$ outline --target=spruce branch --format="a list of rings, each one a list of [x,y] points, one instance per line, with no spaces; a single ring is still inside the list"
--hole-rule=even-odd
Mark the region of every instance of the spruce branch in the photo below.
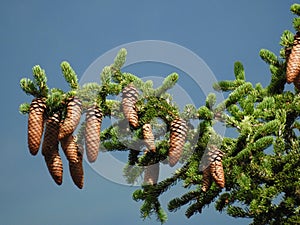
[[[300,18],[298,17],[296,18],[294,18],[293,22],[293,26],[296,31],[300,31]]]
[[[30,109],[30,104],[28,103],[23,103],[21,104],[20,104],[19,108],[19,112],[22,114],[28,114]]]
[[[104,86],[109,86],[111,79],[112,74],[110,73],[112,73],[111,68],[110,66],[105,66],[102,71],[100,76],[101,82],[101,84]]]
[[[206,104],[205,104],[207,108],[212,109],[213,105],[214,106],[216,102],[216,95],[213,93],[209,93],[206,99]]]
[[[270,95],[275,94],[279,94],[283,92],[285,84],[286,84],[286,78],[285,71],[282,70],[282,69],[272,65],[270,65],[270,70],[272,75],[271,76],[271,81],[268,87],[267,86],[267,90],[269,94]]]
[[[235,81],[229,80],[225,80],[217,82],[219,83],[214,83],[213,86],[214,90],[219,91],[230,91],[234,90],[238,87],[244,84],[245,82],[244,80],[240,79],[236,80],[233,80]]]
[[[182,115],[181,113],[181,118],[186,119],[184,120],[194,119],[198,118],[197,110],[195,106],[191,104],[187,104],[184,108]]]
[[[127,50],[125,48],[121,48],[123,49],[120,49],[117,55],[114,60],[114,62],[111,66],[114,70],[119,71],[120,71],[120,70],[125,63],[127,54]]]
[[[204,192],[200,192],[199,197],[198,195],[197,201],[188,207],[185,213],[186,217],[189,218],[195,214],[197,213],[201,213],[203,208],[207,205],[211,203],[219,194],[220,193],[220,189],[219,189],[214,186],[207,192],[205,194]]]
[[[292,46],[293,45],[294,35],[291,31],[287,30],[285,30],[282,34],[281,38],[280,39],[280,45],[287,48]]]
[[[201,193],[202,192],[198,190],[194,190],[185,194],[179,198],[175,198],[171,200],[168,204],[168,210],[172,212],[174,212],[178,210],[179,208],[193,200],[197,200],[196,199]]]
[[[49,116],[54,114],[55,113],[61,111],[63,108],[63,102],[65,98],[64,92],[61,89],[53,88],[50,91],[49,96],[48,94],[46,101],[47,109],[48,109],[47,113]],[[61,116],[61,113],[60,114]]]
[[[250,82],[246,82],[246,83],[242,85],[237,88],[232,92],[230,93],[228,97],[225,101],[226,108],[227,107],[231,105],[236,103],[237,102],[251,91],[253,90],[252,84]]]
[[[136,183],[138,178],[141,177],[142,171],[143,173],[143,168],[141,166],[137,166],[128,164],[124,167],[123,171],[123,175],[125,178],[127,183],[130,184],[134,184]],[[138,152],[137,150],[136,152]]]
[[[20,81],[20,86],[25,93],[29,95],[36,96],[38,96],[39,92],[35,85],[33,81],[28,78],[22,78]]]
[[[261,49],[259,53],[261,58],[268,64],[275,66],[279,66],[280,64],[280,63],[277,58],[277,57],[274,53],[269,50],[265,49]]]
[[[157,183],[145,184],[133,193],[133,200],[142,202],[140,211],[143,219],[155,215],[158,221],[162,223],[168,220],[158,198],[175,185],[182,184],[185,191],[182,195],[170,200],[168,206],[169,211],[175,211],[185,205],[189,205],[185,213],[188,218],[197,213],[201,213],[204,207],[214,203],[217,211],[225,211],[233,217],[252,218],[252,224],[294,224],[299,221],[300,178],[299,159],[300,140],[299,129],[300,103],[299,90],[291,91],[285,89],[287,78],[287,66],[294,42],[294,34],[286,29],[281,36],[280,45],[283,47],[280,52],[281,60],[271,50],[263,49],[259,52],[260,57],[269,65],[271,80],[265,88],[259,83],[254,85],[246,81],[244,66],[238,61],[234,63],[234,79],[221,81],[213,85],[216,91],[228,92],[228,97],[216,106],[216,96],[212,93],[208,95],[204,103],[197,108],[190,104],[186,105],[182,113],[167,91],[176,85],[180,75],[173,73],[168,75],[160,86],[154,90],[152,81],[143,81],[136,75],[121,71],[126,59],[127,50],[121,49],[111,65],[104,67],[100,75],[100,82],[86,84],[80,87],[75,72],[67,62],[61,62],[62,72],[71,89],[65,92],[59,88],[48,88],[46,84],[47,78],[44,70],[39,66],[33,67],[33,79],[24,78],[20,80],[21,89],[27,94],[42,98],[47,103],[36,101],[32,106],[27,103],[21,104],[19,110],[22,114],[30,113],[31,109],[39,113],[39,124],[44,124],[43,118],[51,118],[58,122],[66,118],[68,98],[76,95],[82,102],[83,114],[85,114],[91,105],[99,106],[98,118],[113,117],[118,121],[104,129],[95,137],[100,139],[101,144],[99,150],[97,145],[96,151],[119,151],[128,154],[128,161],[122,172],[128,183],[133,184],[144,174],[148,165],[165,163],[170,151],[170,130],[176,131],[177,142],[182,145],[180,162],[182,166],[171,176]],[[137,120],[135,126],[130,126],[122,108],[125,104],[118,100],[110,99],[121,93],[127,85],[134,85],[137,91],[132,92],[134,103],[131,107]],[[210,182],[207,188],[203,189],[204,179],[211,179],[216,173],[207,166],[213,163],[223,170],[225,184]],[[150,125],[153,132],[155,151],[149,151],[143,131],[144,124]],[[234,130],[234,137],[222,137],[214,129],[214,125],[217,121]],[[86,140],[85,131],[88,123],[83,122],[77,132],[77,142],[81,147]],[[214,144],[222,153],[214,153],[207,158],[207,152]],[[291,6],[291,12],[299,16],[300,7],[297,3]],[[297,16],[293,22],[294,28],[299,32],[300,20]],[[296,73],[295,80],[290,79],[297,89],[299,80]],[[180,117],[183,121],[176,123],[177,127],[172,122]],[[47,134],[56,144],[58,140]],[[184,129],[185,143],[181,140]],[[78,155],[82,156],[83,151],[79,150]],[[38,111],[40,106],[46,111]]]
[[[177,82],[179,77],[177,73],[173,73],[169,75],[164,79],[164,80],[161,86],[156,89],[154,93],[154,95],[159,97],[160,96],[167,91],[167,90],[172,88]]]
[[[40,97],[44,97],[47,96],[48,92],[47,79],[45,72],[39,65],[37,65],[32,68],[33,72],[34,82],[37,88],[38,87],[39,89],[39,93]]]
[[[243,65],[241,62],[237,61],[236,63],[235,61],[234,68],[234,75],[235,73],[236,80],[245,80],[245,73]]]
[[[251,219],[251,216],[248,211],[242,208],[243,207],[234,206],[230,205],[229,207],[228,205],[227,212],[228,214],[233,217],[242,217],[240,218],[250,217]]]
[[[214,115],[213,116],[213,112],[210,109],[205,106],[201,106],[198,110],[199,119],[208,120],[212,120]]]
[[[256,140],[262,137],[270,135],[275,135],[275,134],[278,130],[281,124],[282,123],[278,120],[276,119],[265,123],[261,126],[260,126],[254,131],[253,140]]]
[[[64,60],[61,64],[61,69],[64,77],[66,81],[69,85],[72,91],[73,90],[77,90],[79,87],[78,80],[77,76],[75,72],[69,63],[65,61]]]
[[[295,4],[291,5],[290,9],[292,13],[296,14],[296,15],[300,16],[300,4]]]

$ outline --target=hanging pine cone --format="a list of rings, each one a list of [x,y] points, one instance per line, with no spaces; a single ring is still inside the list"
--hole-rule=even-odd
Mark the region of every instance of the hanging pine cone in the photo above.
[[[148,185],[153,185],[157,183],[159,175],[159,163],[156,163],[145,167],[144,176],[144,183]]]
[[[82,189],[84,184],[84,174],[82,162],[83,156],[83,147],[81,144],[77,144],[76,142],[77,152],[76,151],[77,156],[77,162],[73,162],[69,161],[69,169],[71,176],[72,179],[75,185],[80,189]]]
[[[180,118],[176,118],[171,122],[170,131],[170,139],[169,158],[169,165],[172,167],[178,162],[182,153],[187,133],[187,126],[186,121]]]
[[[76,140],[76,137],[71,134],[72,135],[69,135],[60,140],[61,146],[69,162],[75,163],[78,162],[78,153],[77,155],[78,148]]]
[[[287,83],[291,83],[294,82],[296,77],[300,76],[300,34],[298,31],[294,37],[294,40],[291,52],[289,55],[289,57],[287,59],[287,64],[286,77]]]
[[[138,96],[138,92],[136,88],[135,88],[133,84],[129,84],[129,85],[125,87],[122,91],[122,107],[125,118],[128,120],[130,125],[135,128],[136,127],[138,126],[138,117],[135,104],[136,104]]]
[[[103,114],[102,113],[101,109],[95,104],[94,105],[88,108],[86,114],[86,119],[85,136],[85,140],[87,159],[88,157],[89,162],[94,162],[97,158],[99,150],[100,142],[100,134],[102,119]]]
[[[224,188],[225,184],[225,180],[223,167],[222,162],[222,158],[224,154],[223,152],[219,150],[216,146],[212,146],[209,152],[210,158],[210,167],[209,165],[211,175],[213,179],[220,188]]]
[[[36,155],[37,154],[39,149],[44,128],[44,117],[46,106],[45,102],[43,98],[36,98],[32,100],[30,107],[29,115],[28,120],[28,146],[29,150],[32,155]]]
[[[156,151],[156,149],[154,141],[154,136],[152,131],[151,124],[147,124],[149,123],[145,124],[144,124],[142,128],[144,140],[145,144],[146,144],[147,148],[154,152]]]
[[[206,192],[210,187],[212,183],[212,177],[210,172],[210,168],[209,166],[207,167],[203,170],[202,183],[202,185],[201,190],[204,192]]]
[[[58,152],[59,148],[58,143],[59,145],[58,139],[59,127],[60,119],[59,115],[55,113],[55,114],[47,119],[45,132],[43,141],[42,146],[42,154],[43,154],[49,171],[51,175],[54,180],[58,185],[62,184],[62,180],[63,170],[62,161]]]
[[[73,133],[77,126],[80,121],[81,113],[82,109],[82,105],[80,99],[77,97],[72,97],[68,99],[67,106],[67,110],[65,118],[62,124],[61,125],[59,133],[59,139],[61,139]]]

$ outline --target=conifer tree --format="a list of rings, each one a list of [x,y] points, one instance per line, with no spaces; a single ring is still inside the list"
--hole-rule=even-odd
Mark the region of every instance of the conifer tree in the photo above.
[[[204,104],[197,109],[194,105],[186,105],[181,112],[168,92],[177,82],[179,75],[175,73],[169,74],[158,88],[153,88],[151,80],[144,82],[135,75],[122,71],[127,53],[125,49],[121,49],[112,64],[103,68],[99,83],[88,83],[80,87],[75,72],[66,61],[61,64],[63,74],[71,89],[66,91],[56,88],[49,89],[46,84],[46,74],[38,65],[33,68],[34,81],[24,77],[19,83],[24,92],[33,96],[33,102],[20,105],[20,113],[29,114],[28,125],[28,147],[33,155],[37,154],[43,131],[43,123],[47,120],[43,143],[42,152],[51,175],[57,184],[62,184],[62,166],[58,146],[59,139],[69,161],[69,168],[73,181],[79,188],[83,188],[82,147],[84,143],[93,143],[93,151],[86,145],[86,153],[93,158],[89,161],[95,161],[99,150],[128,152],[128,163],[124,169],[124,175],[129,183],[133,183],[144,172],[144,184],[133,193],[133,199],[142,202],[140,210],[143,219],[154,214],[161,223],[167,221],[167,216],[158,198],[175,185],[182,183],[187,192],[169,201],[167,208],[172,212],[186,205],[186,214],[188,218],[202,211],[205,206],[214,204],[217,211],[224,212],[233,217],[252,218],[251,224],[300,224],[300,133],[300,64],[299,47],[300,17],[295,17],[293,24],[296,32],[284,31],[279,42],[282,47],[279,56],[264,48],[259,53],[270,69],[270,82],[265,88],[259,83],[254,85],[246,80],[245,70],[241,62],[234,62],[234,79],[221,81],[213,85],[216,91],[228,92],[228,97],[222,102],[216,105],[216,96],[212,93],[208,95]],[[80,107],[77,103],[76,115],[86,113],[88,119],[79,126],[78,117],[65,137],[70,137],[78,125],[77,138],[68,140],[59,137],[59,125],[68,120],[70,99],[80,98]],[[159,182],[159,164],[167,162],[172,166],[179,162],[181,167],[171,176]],[[212,127],[217,120],[237,131],[237,137],[221,137]],[[115,117],[117,122],[100,131],[101,122],[103,117]],[[300,16],[300,4],[293,4],[290,9],[296,16]],[[97,124],[96,129],[90,132],[89,118],[94,118]],[[295,88],[292,92],[285,88],[287,83],[293,83]],[[122,94],[122,101],[114,100],[108,97]],[[33,126],[37,127],[35,131],[30,131]],[[191,120],[199,122],[194,126]]]

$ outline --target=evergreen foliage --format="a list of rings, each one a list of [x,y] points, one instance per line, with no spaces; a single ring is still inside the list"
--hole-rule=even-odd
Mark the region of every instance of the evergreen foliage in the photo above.
[[[85,113],[90,106],[95,105],[100,109],[103,117],[114,117],[117,122],[109,127],[102,130],[100,136],[101,143],[100,150],[128,152],[128,163],[124,169],[124,175],[129,183],[133,184],[144,171],[144,167],[157,163],[167,163],[170,143],[171,122],[177,118],[185,121],[188,129],[180,162],[182,166],[172,176],[152,185],[145,184],[133,193],[133,200],[143,202],[140,210],[142,219],[154,215],[162,223],[167,220],[167,216],[158,198],[173,186],[181,184],[187,189],[183,195],[170,200],[167,209],[173,213],[187,204],[186,213],[187,218],[202,212],[204,207],[214,203],[217,211],[225,211],[232,217],[252,218],[252,224],[300,224],[300,135],[300,99],[298,85],[294,81],[295,91],[285,90],[287,61],[293,46],[294,34],[286,29],[280,40],[281,50],[278,56],[265,48],[258,53],[270,68],[270,83],[265,87],[258,83],[254,85],[246,80],[245,70],[241,62],[236,62],[233,69],[234,79],[221,81],[213,85],[216,91],[228,92],[228,97],[216,106],[216,96],[212,93],[208,95],[205,104],[197,109],[194,105],[186,105],[181,113],[168,91],[175,85],[179,78],[179,74],[173,73],[166,77],[160,87],[154,89],[151,81],[144,82],[136,76],[121,70],[125,62],[127,53],[125,49],[121,49],[112,64],[104,68],[100,76],[99,83],[87,83],[80,88],[76,74],[68,62],[61,62],[62,73],[70,88],[67,92],[57,88],[48,89],[45,71],[39,66],[33,66],[33,80],[26,78],[21,79],[20,86],[25,93],[37,98],[44,97],[46,105],[46,117],[59,115],[62,122],[66,111],[68,99],[75,96],[82,100],[82,113]],[[207,151],[212,146],[217,146],[222,152],[222,163],[226,182],[224,189],[213,182],[207,190],[202,188],[204,171],[208,166],[204,159]],[[137,114],[138,124],[134,126],[130,125],[123,113],[121,101],[111,99],[110,97],[119,95],[128,84],[133,84],[138,93],[132,107]],[[143,141],[143,128],[144,124],[151,124],[156,151],[145,151],[146,145]],[[237,137],[220,137],[212,127],[217,120],[237,131]],[[84,143],[85,122],[80,125],[76,141],[80,144]],[[20,104],[20,112],[24,114],[29,113],[30,103]],[[300,17],[300,4],[293,4],[290,10]],[[300,18],[296,17],[292,22],[296,32],[300,31]]]

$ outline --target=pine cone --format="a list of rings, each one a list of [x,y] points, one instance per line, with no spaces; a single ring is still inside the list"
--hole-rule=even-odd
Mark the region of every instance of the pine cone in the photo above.
[[[300,76],[300,34],[298,31],[294,37],[294,41],[293,46],[288,58],[287,59],[287,64],[286,77],[287,83],[291,83],[294,82],[296,77]],[[298,82],[297,80],[296,82]]]
[[[185,142],[187,131],[187,126],[186,122],[182,119],[180,118],[176,118],[171,122],[170,131],[170,139],[169,158],[169,165],[172,167],[178,162],[182,153],[184,144]]]
[[[61,125],[59,133],[59,139],[61,139],[73,133],[77,126],[80,121],[81,113],[82,109],[82,105],[80,99],[76,97],[72,97],[68,99],[66,116],[62,124]]]
[[[216,146],[212,146],[210,152],[209,151],[210,159],[210,167],[209,165],[211,175],[213,179],[220,188],[224,188],[225,184],[224,170],[223,169],[222,162],[222,158],[224,154],[223,152],[219,150]]]
[[[44,128],[44,117],[46,106],[45,102],[43,98],[36,98],[32,100],[30,107],[29,115],[28,120],[28,146],[29,150],[32,155],[36,155],[37,154],[39,149]]]
[[[103,114],[102,113],[101,109],[95,104],[93,106],[89,107],[86,113],[86,119],[85,138],[86,152],[89,162],[94,162],[97,158],[99,150],[100,142],[100,134],[102,119]]]
[[[210,187],[212,183],[212,177],[210,172],[210,168],[209,166],[207,167],[203,170],[202,185],[201,190],[204,192],[206,192]]]
[[[136,88],[135,88],[133,84],[130,84],[122,90],[122,107],[125,118],[128,120],[130,125],[135,128],[138,126],[138,117],[135,104],[136,104],[138,96],[138,92]]]
[[[82,162],[83,156],[83,146],[79,144],[76,143],[77,151],[77,162],[73,162],[69,161],[69,169],[71,176],[72,179],[75,185],[80,189],[82,189],[84,184],[84,174]]]
[[[76,141],[76,136],[75,138],[72,134],[70,135],[69,135],[60,140],[61,146],[69,162],[75,163],[78,162],[78,154],[77,156],[78,147]]]
[[[154,137],[151,126],[150,124],[144,124],[142,128],[144,140],[145,144],[146,144],[147,148],[154,152],[156,151],[156,149],[154,141]]]
[[[43,154],[49,171],[51,175],[55,182],[59,185],[62,183],[62,179],[63,171],[62,161],[58,152],[59,148],[58,144],[59,144],[58,140],[59,126],[59,119],[60,119],[58,114],[54,114],[54,115],[50,117],[47,119],[45,132],[42,147],[42,154]]]
[[[157,183],[159,175],[159,163],[156,163],[145,167],[144,176],[144,183],[148,185],[153,185]]]

